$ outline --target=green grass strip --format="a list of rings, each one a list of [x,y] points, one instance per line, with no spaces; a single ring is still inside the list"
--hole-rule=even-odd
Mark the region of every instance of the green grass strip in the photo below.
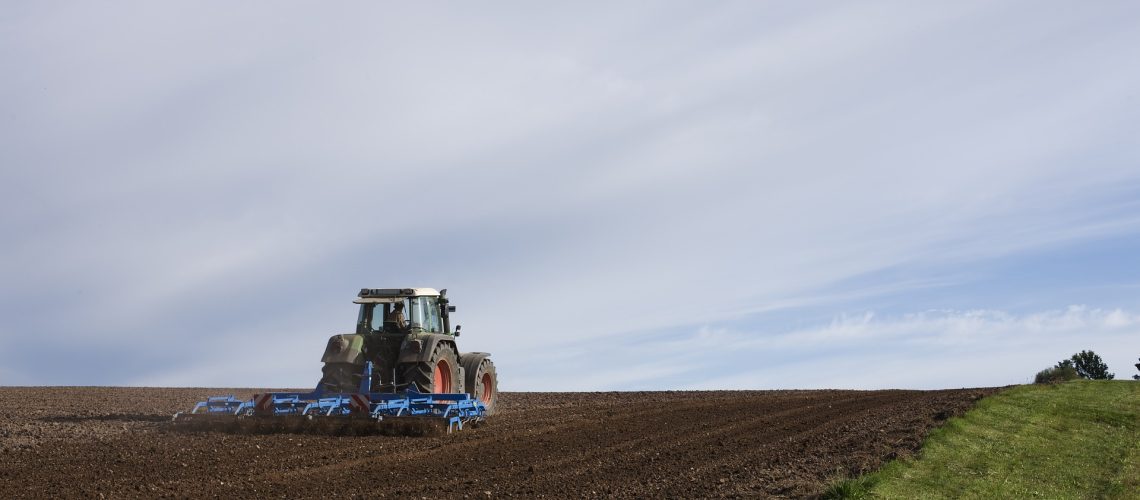
[[[1140,499],[1140,382],[1079,380],[1056,385],[1033,385],[1019,386],[981,400],[977,407],[961,417],[952,419],[929,435],[918,457],[894,461],[875,473],[834,484],[824,494],[825,498],[1117,498]]]

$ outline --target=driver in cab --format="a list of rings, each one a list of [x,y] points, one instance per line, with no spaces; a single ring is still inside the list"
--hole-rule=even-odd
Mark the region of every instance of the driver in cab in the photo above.
[[[393,311],[389,312],[384,322],[386,330],[390,329],[400,333],[408,332],[408,324],[403,311],[404,307],[404,304],[399,302],[394,305]]]

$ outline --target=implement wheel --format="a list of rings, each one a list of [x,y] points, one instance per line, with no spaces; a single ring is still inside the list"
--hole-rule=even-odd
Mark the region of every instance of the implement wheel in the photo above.
[[[456,353],[450,345],[441,342],[436,345],[429,362],[408,364],[405,370],[404,380],[409,381],[420,393],[453,393],[459,388],[459,365]]]
[[[497,393],[497,374],[493,362],[484,355],[466,353],[460,356],[460,362],[465,372],[465,387],[467,393],[484,403],[488,415],[494,414],[496,409]]]

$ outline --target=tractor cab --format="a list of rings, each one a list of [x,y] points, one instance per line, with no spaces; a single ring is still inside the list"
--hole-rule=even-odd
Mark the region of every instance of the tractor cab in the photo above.
[[[446,289],[437,291],[431,288],[371,289],[362,289],[354,302],[360,305],[356,330],[358,334],[410,334],[426,333],[458,336],[460,327],[452,331],[448,313],[456,311],[455,306],[449,305],[446,296]],[[400,328],[394,312],[400,308],[404,317],[405,326]]]

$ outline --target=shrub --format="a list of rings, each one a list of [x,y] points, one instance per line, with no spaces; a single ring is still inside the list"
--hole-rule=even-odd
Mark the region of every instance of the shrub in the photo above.
[[[1053,384],[1081,378],[1077,371],[1067,359],[1053,367],[1048,368],[1037,373],[1035,379],[1035,383],[1040,384]]]

